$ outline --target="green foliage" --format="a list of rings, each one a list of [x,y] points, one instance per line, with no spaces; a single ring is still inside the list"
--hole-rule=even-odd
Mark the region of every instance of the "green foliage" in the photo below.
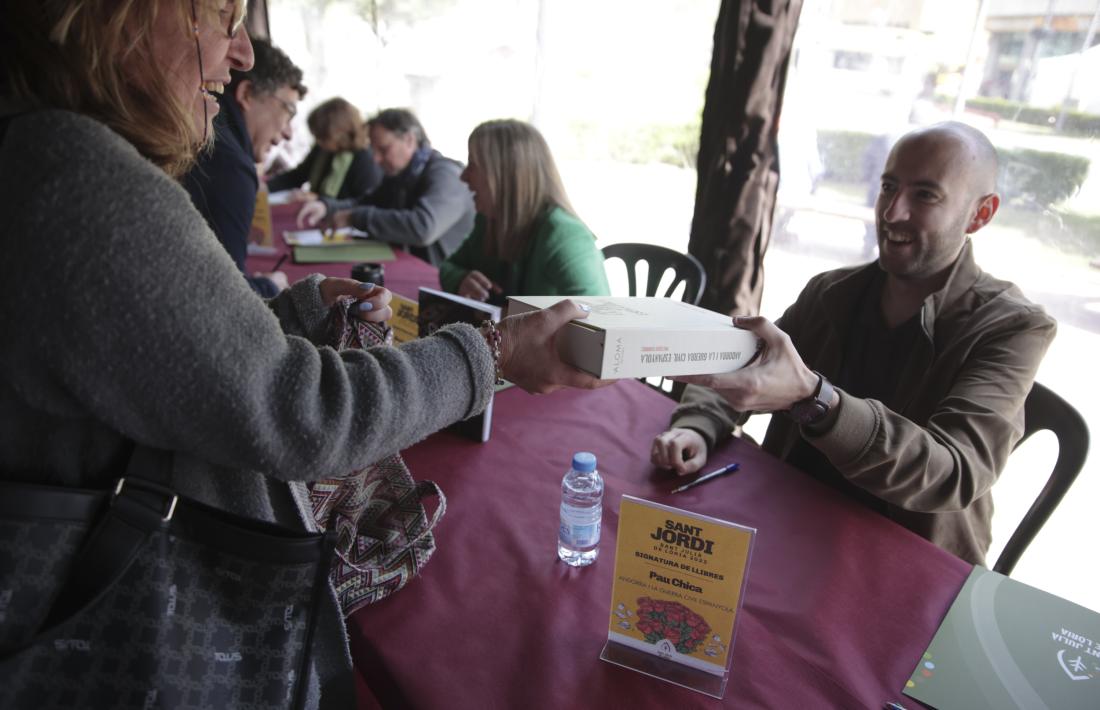
[[[699,148],[700,124],[696,122],[683,124],[656,124],[644,126],[628,131],[618,132],[610,136],[608,151],[613,159],[633,163],[659,162],[689,169],[696,167]]]
[[[868,164],[880,151],[884,159],[886,154],[877,147],[885,138],[866,133],[853,131],[830,131],[822,130],[817,132],[818,149],[824,168],[823,179],[846,183],[866,183],[872,176],[870,171],[879,171],[879,167],[869,168]]]
[[[1005,200],[1026,209],[1048,209],[1060,203],[1077,192],[1088,175],[1090,161],[1086,158],[1064,153],[1019,149],[998,148],[1001,159],[1001,190]],[[858,184],[866,184],[875,178],[887,154],[886,137],[854,131],[818,131],[818,147],[825,169],[824,178],[836,182]]]
[[[1026,208],[1047,209],[1059,204],[1079,190],[1088,174],[1090,161],[1086,158],[1069,154],[1022,149],[1002,149],[998,149],[1001,160],[1001,189],[1006,200]]]
[[[376,36],[381,38],[384,33],[382,25],[392,27],[396,25],[412,26],[418,22],[443,14],[457,6],[459,0],[351,0],[351,4],[359,15],[370,24]],[[327,4],[334,0],[314,0]]]
[[[1004,99],[984,97],[974,97],[966,101],[967,110],[994,115],[1002,119],[1054,129],[1061,107],[1038,107]],[[1100,115],[1092,114],[1079,111],[1067,111],[1065,117],[1061,135],[1095,137],[1100,134]],[[954,101],[953,97],[938,96],[939,103],[949,103]]]
[[[629,127],[611,127],[596,122],[576,121],[569,125],[582,153],[590,157],[602,156],[618,161],[639,164],[664,163],[687,169],[695,169],[699,148],[700,126],[699,121],[674,124],[652,124]]]

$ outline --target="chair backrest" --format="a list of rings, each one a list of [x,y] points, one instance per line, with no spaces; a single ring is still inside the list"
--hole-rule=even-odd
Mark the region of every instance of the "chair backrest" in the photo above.
[[[656,296],[669,297],[681,282],[686,282],[682,300],[697,306],[701,299],[706,285],[706,275],[704,267],[694,256],[661,246],[639,243],[620,243],[606,246],[602,250],[605,259],[622,258],[627,268],[629,296]],[[638,261],[645,261],[648,265],[648,274],[644,294],[638,287],[635,268]],[[656,293],[662,277],[670,267],[675,274],[672,283],[662,295]]]
[[[1089,432],[1086,422],[1073,406],[1042,384],[1035,382],[1025,402],[1025,431],[1017,446],[1038,430],[1051,430],[1058,439],[1058,456],[1047,482],[1003,549],[993,569],[1002,574],[1009,575],[1025,550],[1059,504],[1085,464],[1089,445]]]
[[[618,258],[624,261],[628,277],[628,296],[653,296],[670,297],[682,281],[685,285],[681,300],[696,306],[701,299],[706,285],[706,275],[704,267],[694,256],[661,246],[641,243],[619,243],[606,246],[602,250],[605,259]],[[661,377],[649,377],[642,381],[678,402],[686,385],[681,382],[674,382]],[[644,293],[639,290],[635,268],[639,261],[647,261],[648,269]],[[664,293],[656,294],[665,273],[670,267],[675,275]]]

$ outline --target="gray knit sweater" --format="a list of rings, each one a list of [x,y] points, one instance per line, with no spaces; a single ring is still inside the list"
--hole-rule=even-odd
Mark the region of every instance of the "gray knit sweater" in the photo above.
[[[315,275],[266,303],[253,293],[182,189],[113,131],[88,117],[62,111],[40,111],[13,119],[0,149],[0,212],[3,216],[3,257],[0,261],[0,477],[76,486],[106,486],[115,476],[127,440],[173,452],[173,484],[179,492],[219,508],[297,528],[309,527],[302,481],[339,476],[406,447],[442,427],[483,410],[492,391],[493,365],[485,341],[469,326],[446,328],[433,337],[395,348],[340,352],[316,345],[325,314]],[[348,688],[346,643],[334,598],[320,631],[318,671],[324,688]]]

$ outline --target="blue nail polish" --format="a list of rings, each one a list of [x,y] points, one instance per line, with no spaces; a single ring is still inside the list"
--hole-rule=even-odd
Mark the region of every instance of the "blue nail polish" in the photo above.
[[[361,289],[370,291],[369,290],[373,289],[375,285],[370,282],[361,282],[359,285]]]
[[[578,304],[579,308],[585,312],[590,312],[591,310],[590,306],[589,306],[585,304]]]
[[[360,302],[359,307],[359,311],[369,311],[373,310],[373,304],[367,301],[363,301],[365,302]]]

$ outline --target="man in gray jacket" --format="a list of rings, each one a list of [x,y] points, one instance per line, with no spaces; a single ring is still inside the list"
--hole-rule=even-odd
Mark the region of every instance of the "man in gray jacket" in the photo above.
[[[974,262],[969,235],[986,225],[998,210],[996,151],[982,132],[954,121],[911,132],[897,141],[887,160],[875,209],[879,255],[876,263],[818,274],[774,325],[762,317],[736,318],[734,323],[759,335],[763,348],[755,362],[733,374],[684,378],[697,386],[688,387],[667,431],[654,438],[652,462],[684,475],[699,470],[710,451],[752,412],[774,412],[763,445],[765,449],[971,563],[982,564],[991,539],[992,487],[1023,430],[1023,406],[1040,362],[1055,333],[1056,323],[1011,284],[986,275]]]
[[[298,215],[299,226],[312,226],[327,215],[336,228],[351,226],[364,231],[374,238],[404,247],[411,253],[438,267],[462,242],[473,229],[475,211],[472,195],[460,178],[462,165],[432,149],[424,129],[414,114],[406,109],[384,109],[368,121],[372,151],[385,176],[381,184],[371,192],[357,199],[339,200],[324,198],[307,204]]]

